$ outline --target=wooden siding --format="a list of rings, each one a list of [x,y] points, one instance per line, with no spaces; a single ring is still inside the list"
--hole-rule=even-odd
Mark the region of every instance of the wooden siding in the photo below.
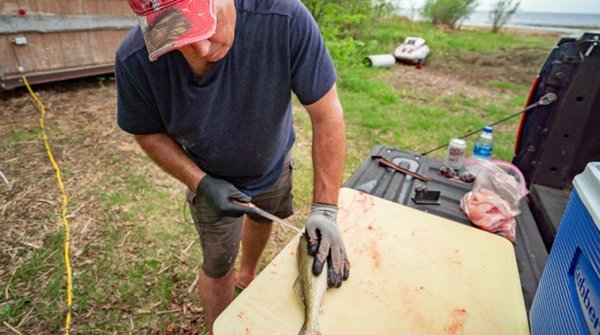
[[[85,66],[97,64],[104,65],[113,63],[116,50],[128,30],[94,30],[96,31],[67,32],[43,34],[39,33],[14,34],[0,35],[0,65],[5,75],[18,73],[19,64],[28,72],[34,72]],[[27,37],[27,45],[16,45],[12,42],[15,37]]]
[[[96,67],[109,68],[113,65],[116,50],[121,41],[127,33],[129,29],[98,29],[85,31],[66,31],[46,33],[35,33],[29,32],[0,34],[0,68],[4,81],[13,80],[20,76],[19,66],[23,67],[29,76],[39,75],[44,76],[50,73],[68,73],[71,69],[73,73],[64,77],[72,78],[78,76],[72,74],[83,69],[88,69]],[[25,10],[27,15],[113,15],[117,16],[128,15],[133,15],[126,0],[0,0],[0,15],[17,15],[19,9]],[[28,40],[26,45],[17,45],[13,42],[16,37],[24,37]],[[49,81],[41,79],[37,82]],[[12,84],[7,86],[21,86]],[[53,76],[53,81],[58,76]]]
[[[126,0],[74,0],[70,1],[66,0],[2,0],[0,3],[0,14],[7,15],[17,14],[18,9],[24,9],[28,15],[33,14],[73,15],[131,15],[131,10]]]

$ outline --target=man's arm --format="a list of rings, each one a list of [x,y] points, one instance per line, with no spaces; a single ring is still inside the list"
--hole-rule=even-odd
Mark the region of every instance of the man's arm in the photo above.
[[[195,193],[200,180],[206,175],[188,156],[180,146],[169,135],[162,133],[144,135],[135,135],[135,138],[141,147],[150,157],[154,162],[168,173],[186,185],[191,191]]]
[[[320,275],[327,263],[328,287],[340,287],[349,276],[350,264],[347,258],[343,241],[337,225],[337,206],[339,189],[344,168],[345,154],[345,131],[342,108],[339,101],[335,83],[328,93],[316,102],[310,105],[305,106],[310,116],[313,130],[313,141],[312,150],[314,173],[314,185],[313,202],[310,215],[306,223],[306,232],[308,236],[308,248],[309,254],[314,256],[313,271],[314,275]]]
[[[310,105],[304,106],[310,115],[313,132],[312,152],[314,176],[313,202],[337,206],[338,194],[343,174],[345,158],[345,128],[342,107],[338,97],[335,83],[327,94],[316,102]]]
[[[234,186],[225,180],[214,178],[208,175],[203,171],[190,159],[182,148],[170,137],[162,132],[148,135],[135,135],[136,139],[142,148],[151,158],[154,162],[168,173],[185,184],[190,190],[196,194],[202,194],[209,202],[217,214],[221,216],[240,216],[244,214],[254,214],[254,208],[237,203],[231,200],[236,200],[242,203],[250,202],[251,197],[243,193]]]

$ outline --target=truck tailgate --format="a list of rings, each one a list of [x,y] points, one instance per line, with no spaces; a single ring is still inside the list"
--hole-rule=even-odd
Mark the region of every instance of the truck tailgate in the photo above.
[[[471,226],[473,226],[459,207],[460,200],[466,192],[470,191],[471,185],[448,179],[439,175],[439,170],[444,162],[424,156],[391,148],[376,146],[369,155],[344,184],[344,187],[348,187],[420,210]],[[548,254],[532,213],[529,208],[528,199],[524,198],[521,202],[521,213],[517,218],[517,243],[514,247],[518,266],[522,290],[527,311],[530,307],[538,285]],[[440,205],[420,205],[411,200],[416,187],[426,186],[430,190],[441,190]],[[388,168],[380,166],[371,156],[382,156],[396,164],[431,178],[431,182],[425,183]]]

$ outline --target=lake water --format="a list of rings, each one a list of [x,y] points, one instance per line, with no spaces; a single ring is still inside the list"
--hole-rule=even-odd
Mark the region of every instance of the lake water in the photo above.
[[[600,33],[600,14],[593,14],[553,13],[531,12],[517,12],[504,27],[509,27],[529,29],[557,31],[565,33],[565,35],[579,36],[584,32],[589,32]],[[475,11],[469,18],[462,23],[465,26],[491,26],[491,22],[488,11]],[[401,8],[398,13],[416,19],[420,19],[419,10],[412,11],[409,9]]]

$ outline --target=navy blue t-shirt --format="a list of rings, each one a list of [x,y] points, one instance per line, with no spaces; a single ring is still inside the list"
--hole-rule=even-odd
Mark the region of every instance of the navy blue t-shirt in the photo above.
[[[332,61],[314,19],[299,0],[235,0],[237,15],[234,44],[228,54],[214,65],[203,77],[197,78],[180,52],[176,50],[161,56],[156,62],[150,62],[140,29],[136,27],[130,31],[117,51],[115,66],[118,96],[118,125],[127,132],[134,134],[166,133],[179,143],[198,166],[212,176],[227,180],[249,195],[255,195],[269,188],[276,180],[281,172],[286,154],[290,150],[295,138],[291,105],[291,91],[295,93],[302,104],[312,104],[325,95],[335,83],[336,76]]]

